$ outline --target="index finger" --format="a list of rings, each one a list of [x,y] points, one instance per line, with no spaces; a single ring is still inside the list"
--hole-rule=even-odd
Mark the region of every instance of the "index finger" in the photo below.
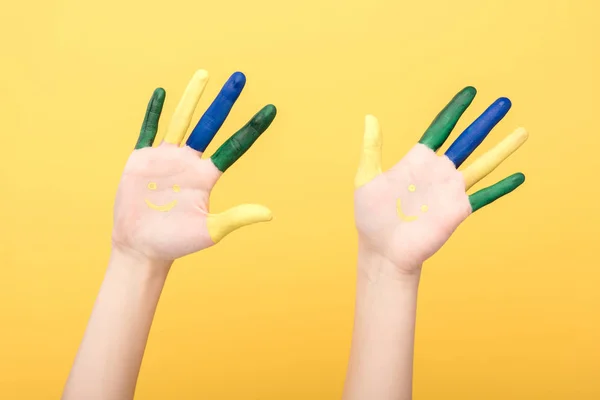
[[[263,132],[270,126],[276,115],[276,109],[274,105],[267,105],[262,109],[243,127],[232,136],[222,145],[217,150],[211,158],[215,166],[222,172],[224,172],[247,151]]]
[[[419,143],[424,144],[435,152],[442,146],[452,131],[462,115],[472,102],[477,92],[475,88],[470,86],[465,88],[458,93],[454,97],[435,118],[419,141]]]

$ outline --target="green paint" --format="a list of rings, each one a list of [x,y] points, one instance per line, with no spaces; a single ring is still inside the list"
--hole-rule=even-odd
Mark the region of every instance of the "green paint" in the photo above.
[[[469,200],[472,208],[472,213],[483,207],[493,202],[503,196],[513,191],[525,181],[525,176],[521,173],[516,173],[510,176],[487,188],[485,188],[469,196]]]
[[[267,105],[256,114],[248,123],[232,136],[215,152],[211,158],[216,167],[222,172],[224,172],[247,151],[258,138],[270,125],[274,119],[277,111],[274,105]]]
[[[475,88],[469,86],[460,91],[446,106],[436,117],[430,125],[419,141],[419,143],[423,144],[435,151],[441,147],[448,137],[464,112],[470,105],[477,93]]]
[[[165,89],[160,88],[156,88],[148,104],[140,133],[135,149],[139,149],[145,147],[151,147],[157,134],[159,121],[166,95]]]

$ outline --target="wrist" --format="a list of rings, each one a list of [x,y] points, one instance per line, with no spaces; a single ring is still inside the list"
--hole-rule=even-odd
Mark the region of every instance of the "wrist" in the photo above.
[[[173,262],[171,261],[154,260],[132,250],[124,249],[118,246],[113,245],[111,251],[108,269],[111,271],[121,271],[132,277],[137,277],[144,280],[166,280],[168,273]]]
[[[362,279],[370,282],[391,281],[410,286],[418,286],[421,274],[422,264],[418,263],[404,263],[392,261],[390,258],[378,252],[359,240],[358,261],[358,279]]]

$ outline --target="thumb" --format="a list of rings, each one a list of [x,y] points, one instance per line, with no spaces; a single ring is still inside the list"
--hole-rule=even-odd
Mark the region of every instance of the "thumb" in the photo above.
[[[370,181],[382,172],[381,165],[381,159],[382,141],[380,125],[376,117],[368,114],[365,119],[365,128],[362,154],[358,170],[355,179],[355,187],[357,188],[369,182]]]
[[[224,212],[217,214],[209,214],[207,218],[207,226],[209,234],[214,243],[218,242],[230,233],[244,226],[260,222],[270,221],[272,218],[272,212],[267,208],[261,205],[251,204],[242,204],[234,207]]]

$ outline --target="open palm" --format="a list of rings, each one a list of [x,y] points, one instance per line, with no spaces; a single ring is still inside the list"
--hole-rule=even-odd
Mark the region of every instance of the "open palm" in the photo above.
[[[406,271],[417,269],[447,241],[455,230],[471,213],[510,192],[524,182],[524,174],[517,173],[488,188],[479,191],[469,196],[466,191],[489,173],[518,148],[527,138],[527,132],[521,127],[463,171],[457,169],[509,110],[511,105],[508,99],[500,98],[463,132],[443,156],[435,153],[448,137],[461,116],[472,101],[476,93],[474,88],[468,87],[459,92],[436,118],[418,143],[394,166],[386,172],[381,172],[381,132],[377,118],[367,115],[361,163],[355,182],[355,220],[362,244]]]
[[[198,71],[191,80],[176,110],[164,140],[158,147],[151,147],[155,137],[165,97],[164,89],[156,89],[148,106],[138,143],[128,160],[119,185],[115,204],[113,238],[115,245],[134,250],[152,259],[172,260],[208,247],[216,243],[229,233],[242,226],[271,219],[271,210],[259,205],[241,205],[219,214],[209,214],[209,200],[211,191],[222,173],[240,157],[268,127],[275,117],[276,109],[271,105],[266,106],[224,144],[208,160],[200,157],[224,121],[245,84],[245,77],[240,72],[232,75],[190,136],[185,146],[180,146],[207,80],[206,71]]]

